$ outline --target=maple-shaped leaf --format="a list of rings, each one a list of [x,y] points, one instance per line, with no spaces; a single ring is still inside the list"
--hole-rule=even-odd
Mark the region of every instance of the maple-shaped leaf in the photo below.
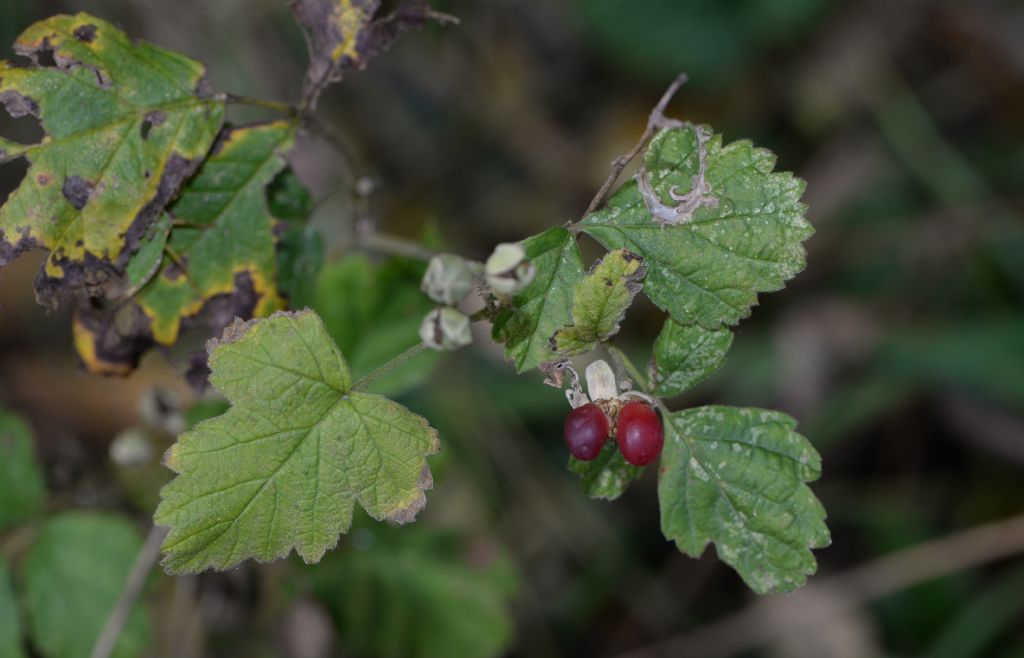
[[[804,217],[806,207],[799,201],[805,183],[788,173],[773,172],[776,157],[744,140],[723,145],[721,135],[705,136],[711,131],[702,127],[664,129],[653,139],[644,156],[643,181],[651,188],[647,199],[636,179],[625,184],[610,200],[607,207],[584,218],[583,229],[609,249],[627,248],[642,257],[648,270],[643,292],[681,324],[697,324],[709,330],[735,323],[747,316],[759,293],[777,290],[805,266],[803,243],[814,231]]]
[[[153,240],[165,242],[161,245],[144,244],[128,269],[135,268],[139,259],[161,247],[159,271],[145,282],[129,306],[119,306],[112,312],[79,308],[73,323],[76,348],[83,363],[91,371],[104,374],[125,374],[136,366],[140,355],[154,343],[173,346],[183,325],[204,314],[217,332],[235,317],[263,317],[285,306],[277,288],[278,236],[288,225],[272,215],[267,200],[267,187],[286,166],[283,155],[291,149],[295,135],[295,126],[286,120],[273,123],[226,129],[197,175],[188,183],[169,210],[174,226],[169,238],[157,234]]]
[[[208,344],[211,383],[234,404],[225,414],[199,423],[174,444],[165,457],[165,464],[179,475],[164,487],[154,521],[171,529],[163,545],[165,568],[172,573],[190,573],[210,568],[226,569],[250,557],[264,562],[287,555],[293,548],[308,562],[316,562],[349,528],[356,502],[374,518],[410,522],[425,503],[424,490],[433,483],[425,458],[439,450],[437,435],[423,418],[387,398],[354,390],[347,364],[317,314],[307,310],[296,313],[277,313],[267,319],[236,323],[225,330],[223,337]]]
[[[674,396],[688,390],[715,371],[724,363],[725,357],[732,344],[733,336],[729,329],[708,330],[698,325],[682,325],[668,318],[655,342],[649,366],[649,380],[653,388],[653,393],[660,396]]]
[[[620,249],[609,253],[582,279],[575,285],[572,310],[573,324],[557,332],[551,339],[553,350],[564,355],[577,355],[591,350],[618,332],[620,323],[636,295],[642,289],[642,280],[646,273],[642,259],[629,251]]]
[[[514,296],[495,318],[492,331],[493,340],[505,344],[505,356],[514,361],[517,371],[521,373],[534,368],[556,356],[551,346],[551,338],[555,332],[572,323],[572,311],[574,287],[584,274],[580,253],[575,237],[566,229],[555,227],[522,242],[526,255],[536,268],[536,275],[531,283]]]
[[[787,592],[800,587],[817,568],[811,549],[826,547],[830,541],[823,508],[806,483],[820,477],[821,459],[808,440],[795,431],[796,422],[781,412],[758,409],[708,406],[671,413],[665,419],[665,443],[661,460],[658,489],[663,533],[687,554],[699,558],[708,543],[714,542],[718,557],[733,567],[756,593]]]
[[[0,160],[23,155],[30,163],[26,176],[0,210],[0,266],[29,248],[41,247],[50,251],[36,284],[39,300],[52,305],[60,292],[85,288],[93,290],[112,279],[121,277],[143,234],[206,155],[220,128],[224,112],[223,102],[205,91],[204,66],[186,57],[148,44],[133,41],[111,24],[82,13],[52,17],[30,27],[14,42],[15,51],[34,60],[30,66],[0,61],[0,101],[14,117],[30,114],[39,118],[47,136],[38,144],[16,145],[7,140],[0,144]],[[44,56],[53,60],[53,65],[44,65]]]

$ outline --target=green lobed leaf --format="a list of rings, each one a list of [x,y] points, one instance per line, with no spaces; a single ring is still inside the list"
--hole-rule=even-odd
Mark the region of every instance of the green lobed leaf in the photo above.
[[[666,397],[677,395],[691,388],[721,367],[733,340],[732,332],[727,329],[708,330],[696,325],[682,325],[668,318],[655,342],[652,356],[649,366],[649,378],[655,395]]]
[[[360,536],[368,546],[336,553],[317,566],[313,586],[319,598],[325,601],[338,621],[342,645],[352,655],[403,658],[483,658],[504,655],[512,639],[513,627],[509,604],[519,579],[511,562],[500,553],[483,566],[476,555],[468,556],[460,542],[421,526],[399,534],[388,528],[360,529]]]
[[[46,658],[87,658],[120,594],[142,542],[136,529],[125,520],[111,515],[85,512],[67,512],[51,519],[42,526],[25,559],[22,571],[30,631],[33,643]],[[129,616],[112,654],[113,658],[131,658],[140,656],[149,642],[150,624],[144,609],[137,605]]]
[[[352,254],[329,264],[322,271],[317,281],[314,307],[321,315],[332,337],[343,353],[349,355],[349,366],[355,379],[361,377],[383,363],[421,342],[418,333],[422,318],[435,307],[419,288],[425,265],[395,258],[378,264],[361,254]],[[425,350],[395,370],[372,382],[370,391],[383,395],[396,395],[424,382],[444,356],[441,352]]]
[[[317,562],[349,527],[356,501],[374,518],[408,523],[425,504],[424,490],[433,484],[425,458],[439,450],[437,435],[422,417],[383,397],[353,390],[349,368],[318,315],[309,310],[295,313],[278,312],[266,320],[238,321],[226,329],[221,339],[208,344],[211,383],[234,404],[226,414],[202,422],[181,436],[165,456],[165,464],[179,475],[163,488],[154,521],[171,529],[163,544],[165,568],[171,573],[193,573],[210,567],[227,569],[250,557],[264,562],[286,556],[293,548],[308,562]]]
[[[707,142],[707,182],[718,205],[698,207],[688,222],[662,227],[650,214],[635,180],[625,183],[604,208],[583,219],[583,229],[609,249],[627,248],[644,258],[648,271],[643,291],[680,324],[697,324],[710,330],[735,323],[747,316],[759,293],[777,290],[805,266],[803,243],[814,231],[804,218],[805,207],[799,200],[806,184],[788,173],[773,173],[775,158],[771,152],[753,146],[748,140],[723,145],[721,135],[713,135]],[[693,128],[663,129],[652,141],[643,158],[654,190],[665,205],[675,205],[668,192],[688,193],[699,170],[697,138]]]
[[[140,42],[134,42],[109,23],[82,13],[51,17],[26,29],[14,44],[15,51],[34,60],[36,65],[27,67],[0,61],[0,100],[14,117],[29,114],[39,117],[47,136],[41,143],[17,148],[7,155],[23,154],[30,163],[26,177],[0,210],[0,266],[32,247],[43,247],[51,252],[37,281],[37,295],[50,304],[60,291],[100,285],[112,276],[120,277],[145,231],[203,159],[219,131],[224,112],[223,102],[205,92],[205,67],[187,57]],[[39,65],[41,54],[52,53],[54,66]]]
[[[517,371],[521,373],[534,368],[556,356],[551,347],[550,340],[554,333],[572,322],[572,304],[574,287],[583,276],[582,260],[575,237],[565,229],[556,227],[525,240],[523,244],[527,256],[536,267],[536,275],[531,283],[511,299],[495,318],[492,333],[494,340],[505,345],[505,355],[515,363]]]
[[[796,421],[779,412],[758,409],[708,406],[671,413],[665,420],[665,439],[658,487],[663,534],[687,554],[699,558],[708,543],[714,542],[718,557],[733,567],[756,593],[787,592],[800,587],[817,568],[811,549],[826,547],[831,541],[825,522],[825,510],[806,484],[820,476],[820,456],[803,436],[795,432]]]
[[[23,646],[20,613],[17,599],[14,592],[10,578],[10,571],[5,561],[0,557],[0,656],[7,658],[24,658],[25,654]]]
[[[41,511],[46,495],[45,482],[41,468],[34,454],[32,435],[28,425],[19,417],[0,408],[0,531],[17,524],[33,518]]]
[[[627,250],[619,249],[609,253],[583,278],[575,285],[572,310],[573,324],[555,333],[551,340],[554,351],[564,355],[575,355],[588,352],[618,332],[620,323],[636,295],[642,288],[642,281],[647,272],[642,259]]]
[[[588,496],[595,499],[614,500],[622,495],[630,483],[641,476],[644,469],[627,463],[613,440],[609,440],[599,455],[592,461],[581,461],[573,457],[569,458],[568,467],[570,471],[580,476],[580,482],[583,492]]]

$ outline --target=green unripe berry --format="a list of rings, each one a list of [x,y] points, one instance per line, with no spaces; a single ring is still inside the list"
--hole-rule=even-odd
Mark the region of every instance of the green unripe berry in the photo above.
[[[447,307],[439,307],[430,312],[424,319],[418,332],[422,341],[429,348],[441,351],[453,351],[470,344],[472,340],[469,317],[453,308]]]

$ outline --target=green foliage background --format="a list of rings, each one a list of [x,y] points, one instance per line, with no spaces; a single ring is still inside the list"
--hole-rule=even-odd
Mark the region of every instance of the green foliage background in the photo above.
[[[579,216],[613,158],[631,146],[668,79],[682,68],[694,76],[669,113],[714,126],[728,141],[748,137],[778,154],[780,167],[806,179],[811,224],[807,270],[783,292],[767,296],[737,331],[724,367],[679,401],[687,406],[722,403],[783,409],[823,457],[823,477],[813,487],[829,512],[834,545],[817,553],[822,574],[838,573],[891,551],[1023,511],[1024,341],[1023,77],[1013,62],[1020,8],[1012,3],[865,3],[834,0],[485,3],[451,0],[437,6],[464,19],[461,28],[411,33],[389,54],[324,94],[321,117],[343,131],[362,169],[381,184],[369,207],[347,198],[350,175],[326,148],[311,146],[292,164],[320,200],[312,219],[337,261],[303,297],[322,314],[354,371],[366,371],[416,326],[423,299],[407,293],[418,277],[415,263],[348,255],[360,223],[481,258],[499,241],[515,240]],[[567,470],[560,432],[565,400],[533,376],[516,377],[497,348],[461,352],[438,370],[424,362],[375,384],[433,422],[444,439],[444,453],[431,461],[437,485],[418,524],[392,532],[362,518],[321,569],[289,562],[179,580],[156,575],[145,598],[149,623],[139,625],[154,655],[297,656],[296,638],[325,634],[333,652],[410,656],[413,649],[541,656],[612,655],[691,631],[744,608],[749,594],[731,570],[712,559],[690,560],[661,538],[653,472],[612,503],[586,499]],[[37,308],[30,287],[41,256],[33,253],[0,272],[0,403],[28,420],[49,489],[48,515],[83,507],[130,512],[140,523],[153,509],[145,500],[170,475],[155,460],[128,466],[112,463],[108,446],[124,429],[141,424],[136,407],[152,385],[174,388],[187,406],[192,402],[176,369],[152,354],[132,379],[100,381],[74,370],[67,317]],[[34,20],[60,12],[86,10],[205,63],[215,88],[282,99],[300,94],[306,47],[283,2],[272,0],[208,2],[0,1],[0,47]],[[802,635],[797,646],[813,655],[831,655],[839,637],[854,655],[1012,656],[1024,651],[1018,557],[902,591]],[[662,327],[656,308],[641,304],[624,324],[620,344],[641,364]],[[30,590],[25,532],[46,532],[45,526],[0,529],[0,550],[16,592]],[[410,598],[476,613],[417,625]],[[6,571],[0,567],[0,653],[6,628],[32,629],[34,617],[17,622],[4,611]],[[33,123],[0,115],[0,133],[28,140],[38,134]],[[167,414],[144,424],[153,446],[167,443]],[[23,172],[13,164],[0,169],[0,193],[11,191]],[[179,365],[204,337],[187,334],[173,354]],[[232,110],[238,123],[264,118],[258,111]],[[388,332],[366,335],[369,323],[383,322]],[[486,633],[458,635],[459,621]],[[584,240],[586,265],[598,251]],[[784,644],[773,655],[798,655]],[[700,363],[684,377],[700,378]],[[468,644],[444,644],[454,634]]]

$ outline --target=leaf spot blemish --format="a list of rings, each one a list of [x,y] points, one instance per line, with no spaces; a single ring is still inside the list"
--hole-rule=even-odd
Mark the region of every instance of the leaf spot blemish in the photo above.
[[[97,31],[97,26],[90,24],[86,24],[75,29],[73,33],[75,38],[84,43],[91,43],[95,38]]]
[[[158,127],[166,121],[166,114],[161,111],[154,111],[147,114],[140,125],[140,134],[143,140],[147,140],[153,128]]]
[[[78,176],[68,176],[65,181],[62,189],[62,193],[66,200],[77,210],[82,210],[89,201],[93,187],[92,183]]]

